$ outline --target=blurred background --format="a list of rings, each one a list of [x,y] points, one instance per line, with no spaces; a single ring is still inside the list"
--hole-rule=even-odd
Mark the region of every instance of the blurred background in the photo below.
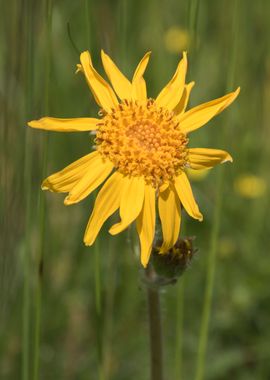
[[[103,47],[129,78],[145,51],[152,50],[152,56],[145,75],[150,96],[154,98],[171,77],[183,50],[187,50],[189,59],[188,81],[195,80],[190,102],[190,107],[219,97],[241,85],[241,94],[232,106],[193,135],[189,146],[221,148],[230,151],[235,163],[224,166],[222,186],[217,187],[220,167],[204,172],[189,172],[194,191],[204,217],[203,223],[199,223],[184,215],[183,236],[196,236],[195,245],[199,250],[191,266],[177,284],[166,287],[162,293],[162,305],[166,379],[194,379],[209,257],[216,223],[220,225],[217,244],[215,280],[205,367],[205,379],[265,380],[270,378],[269,342],[270,338],[270,297],[269,214],[270,104],[270,1],[204,0],[147,0],[79,0],[75,1],[51,0],[11,0],[1,2],[0,43],[0,142],[1,183],[0,188],[0,378],[10,380],[25,379],[97,379],[101,380],[149,379],[148,325],[146,295],[141,279],[137,237],[132,228],[113,238],[107,232],[113,218],[107,223],[94,247],[84,247],[82,240],[84,231],[94,200],[93,196],[70,208],[63,205],[64,195],[41,193],[40,184],[45,177],[89,152],[93,138],[86,133],[59,134],[27,129],[25,122],[46,115],[61,117],[97,116],[98,109],[82,75],[74,75],[80,52],[89,48],[96,67],[102,74],[100,51]],[[218,221],[215,216],[217,199],[222,199],[222,206]]]

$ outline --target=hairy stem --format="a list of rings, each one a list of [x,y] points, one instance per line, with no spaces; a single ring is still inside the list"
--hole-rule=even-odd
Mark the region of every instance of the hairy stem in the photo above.
[[[149,322],[150,336],[151,361],[151,380],[163,380],[163,363],[162,356],[163,358],[162,337],[161,314],[160,303],[160,295],[158,289],[153,289],[149,287],[147,291],[148,303]]]
[[[148,311],[149,321],[150,345],[151,367],[151,380],[163,380],[163,353],[162,330],[162,323],[160,301],[160,290],[159,286],[154,286],[155,272],[152,267],[153,266],[148,266],[145,271],[145,275],[147,286]]]

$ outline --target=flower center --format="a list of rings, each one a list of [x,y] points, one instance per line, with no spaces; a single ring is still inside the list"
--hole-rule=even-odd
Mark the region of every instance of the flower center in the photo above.
[[[105,115],[99,124],[99,128],[96,139],[97,148],[102,155],[112,161],[115,166],[122,174],[132,176],[144,176],[147,183],[151,183],[156,187],[178,175],[184,167],[186,162],[187,156],[186,146],[188,142],[186,135],[180,130],[179,123],[173,113],[156,105],[152,99],[149,99],[143,103],[125,100],[109,113]]]

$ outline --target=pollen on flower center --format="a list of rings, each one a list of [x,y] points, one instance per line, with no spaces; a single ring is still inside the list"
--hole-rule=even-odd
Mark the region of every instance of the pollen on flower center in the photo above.
[[[186,162],[187,153],[186,148],[188,140],[185,134],[180,130],[179,123],[173,113],[156,105],[152,99],[149,99],[143,103],[125,100],[109,113],[105,115],[99,124],[99,128],[96,139],[97,148],[104,157],[110,159],[118,170],[125,175],[136,176],[144,176],[146,181],[157,187],[165,181],[169,180],[181,172]]]

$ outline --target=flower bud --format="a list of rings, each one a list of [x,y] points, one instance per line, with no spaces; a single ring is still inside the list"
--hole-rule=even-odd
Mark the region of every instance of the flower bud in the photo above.
[[[155,272],[157,277],[156,282],[160,283],[165,285],[171,283],[175,283],[177,280],[185,271],[189,266],[194,255],[198,251],[193,246],[194,237],[187,237],[183,239],[178,239],[176,243],[168,252],[164,253],[159,253],[159,245],[153,248],[151,263]]]

